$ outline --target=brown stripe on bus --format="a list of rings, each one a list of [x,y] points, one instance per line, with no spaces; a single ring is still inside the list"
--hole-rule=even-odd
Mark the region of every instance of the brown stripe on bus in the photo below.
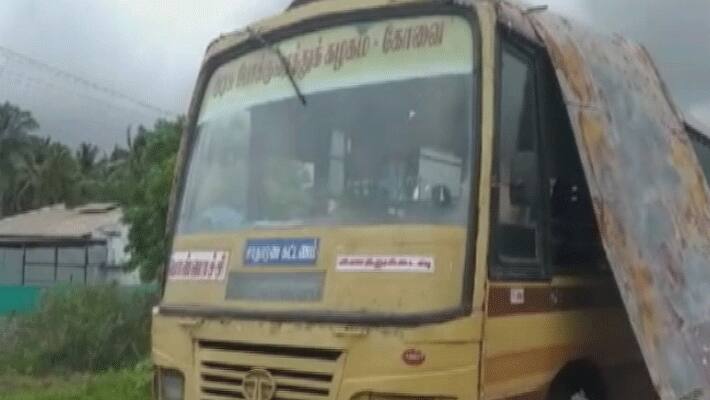
[[[561,311],[571,311],[580,309],[595,308],[621,307],[622,303],[617,288],[611,285],[599,285],[579,286],[557,287],[493,286],[489,289],[488,302],[488,316],[500,316],[517,314],[538,313]],[[511,296],[511,290],[520,290],[524,290],[521,298],[513,302]]]

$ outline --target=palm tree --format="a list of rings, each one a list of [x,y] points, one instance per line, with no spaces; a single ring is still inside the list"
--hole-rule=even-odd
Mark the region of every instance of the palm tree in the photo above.
[[[99,159],[99,148],[95,145],[88,143],[81,143],[75,154],[76,163],[78,167],[79,175],[76,191],[76,200],[82,202],[105,201],[115,201],[113,193],[110,189],[115,183],[115,179],[114,172],[120,169],[128,155],[127,151],[125,157],[121,155],[116,155],[117,151],[124,150],[116,146],[110,158],[105,151]]]
[[[46,204],[52,204],[60,202],[65,202],[71,206],[75,205],[77,198],[77,184],[80,178],[80,168],[68,147],[58,142],[53,142],[49,147],[47,157],[44,161],[42,172],[42,201]]]
[[[79,168],[69,149],[65,145],[52,141],[48,138],[30,137],[30,144],[22,151],[18,163],[14,189],[15,199],[13,206],[14,211],[20,211],[37,208],[48,205],[61,202],[73,203],[77,196],[77,183],[79,176]]]
[[[75,157],[79,165],[80,170],[82,174],[86,176],[90,174],[96,165],[98,160],[97,159],[99,152],[99,147],[90,143],[84,142],[80,144],[80,145],[75,154]]]
[[[0,217],[8,210],[9,204],[14,202],[12,199],[12,193],[9,189],[13,186],[13,181],[15,177],[16,173],[18,158],[18,153],[26,143],[28,135],[39,127],[37,122],[29,111],[23,110],[8,102],[0,104]]]
[[[16,138],[28,134],[32,131],[36,130],[39,126],[35,119],[29,111],[23,110],[16,106],[6,101],[5,103],[0,105],[0,140],[4,140],[15,137]]]

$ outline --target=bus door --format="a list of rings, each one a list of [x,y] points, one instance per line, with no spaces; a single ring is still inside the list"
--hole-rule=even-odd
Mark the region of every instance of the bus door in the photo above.
[[[587,186],[571,128],[555,77],[544,50],[502,29],[500,36],[498,67],[498,105],[492,201],[491,246],[489,261],[489,279],[484,332],[482,382],[483,399],[544,398],[563,368],[572,368],[601,382],[603,371],[640,361],[634,340],[603,252]],[[588,399],[602,398],[603,384],[585,387]],[[568,399],[575,393],[566,393],[559,397]]]

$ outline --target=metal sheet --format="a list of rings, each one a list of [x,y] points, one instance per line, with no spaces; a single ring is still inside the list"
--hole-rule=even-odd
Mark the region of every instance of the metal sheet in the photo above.
[[[548,50],[562,88],[592,196],[605,248],[631,321],[656,388],[663,399],[710,399],[710,204],[710,194],[679,115],[671,102],[652,62],[644,49],[619,37],[606,37],[584,29],[546,11],[526,14]]]

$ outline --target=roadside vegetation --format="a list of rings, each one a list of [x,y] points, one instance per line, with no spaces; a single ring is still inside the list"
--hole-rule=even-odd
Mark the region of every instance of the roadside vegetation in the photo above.
[[[85,287],[58,287],[47,291],[37,312],[7,318],[0,322],[0,391],[0,399],[25,400],[54,400],[149,399],[151,372],[149,363],[151,306],[156,302],[156,293],[152,287],[127,289],[112,285]]]
[[[149,360],[151,307],[157,299],[154,283],[146,288],[130,289],[109,285],[88,287],[69,286],[46,289],[37,312],[0,318],[0,400],[148,400],[150,396],[152,374]],[[0,218],[58,203],[71,207],[91,202],[117,202],[123,209],[124,221],[130,228],[127,250],[131,253],[130,270],[139,270],[143,282],[155,282],[166,253],[165,226],[176,156],[183,124],[182,118],[158,121],[152,128],[127,129],[125,144],[107,152],[90,143],[83,143],[75,149],[37,134],[39,126],[31,112],[6,102],[0,104]]]
[[[29,375],[99,372],[115,369],[131,367],[148,357],[150,345],[150,310],[155,301],[154,289],[128,289],[113,285],[57,287],[45,293],[38,311],[10,318],[5,323],[0,351],[0,370]]]
[[[10,375],[0,376],[0,399],[5,400],[144,400],[150,399],[152,373],[150,364],[146,361],[139,364],[132,368],[108,371],[97,375],[85,374],[79,374],[64,376],[52,376],[41,378],[30,378],[20,375]]]

